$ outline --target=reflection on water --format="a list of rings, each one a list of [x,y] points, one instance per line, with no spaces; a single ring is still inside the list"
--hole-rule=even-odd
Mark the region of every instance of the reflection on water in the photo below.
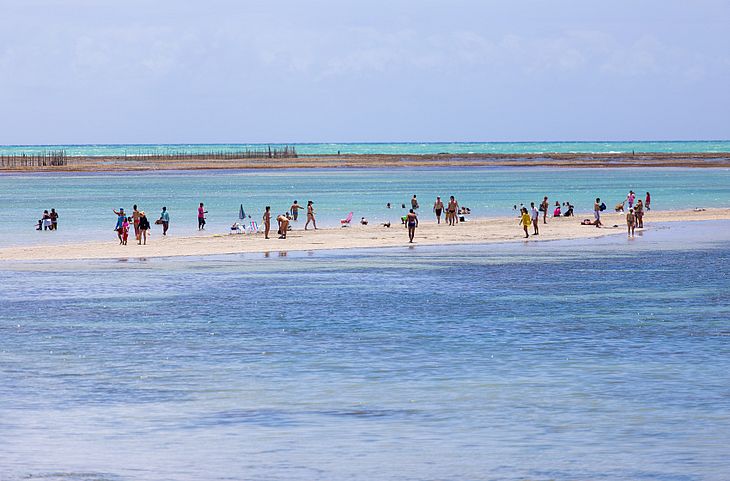
[[[727,449],[730,422],[726,380],[730,367],[728,343],[730,231],[708,222],[653,230],[633,242],[621,237],[526,244],[405,248],[236,255],[204,258],[9,264],[0,265],[0,463],[3,481],[40,477],[59,480],[340,479],[572,479],[723,480],[730,467]]]

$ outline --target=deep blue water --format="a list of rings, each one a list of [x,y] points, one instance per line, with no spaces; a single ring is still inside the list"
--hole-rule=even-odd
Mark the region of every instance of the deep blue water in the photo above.
[[[3,263],[0,271],[0,479],[105,480],[553,480],[726,480],[730,471],[730,323],[730,231],[724,223],[705,222],[654,228],[629,241],[622,236],[566,242],[245,255],[130,261]]]

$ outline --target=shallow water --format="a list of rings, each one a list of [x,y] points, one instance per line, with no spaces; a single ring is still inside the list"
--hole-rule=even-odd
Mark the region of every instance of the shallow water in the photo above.
[[[344,154],[428,154],[448,153],[457,154],[477,153],[494,154],[555,153],[623,153],[640,152],[663,153],[682,152],[686,153],[721,152],[730,152],[730,140],[713,140],[711,141],[620,141],[590,142],[446,142],[420,143],[416,142],[404,143],[319,143],[287,144],[294,147],[298,153],[303,155],[336,154],[340,152]],[[171,144],[147,145],[125,144],[114,145],[97,144],[93,145],[7,146],[0,146],[0,154],[28,154],[64,150],[69,156],[114,156],[133,154],[163,154],[173,152],[205,153],[210,152],[255,150],[260,151],[266,150],[269,145],[273,148],[284,147],[284,144]]]
[[[350,211],[354,211],[356,221],[365,216],[372,222],[397,222],[403,213],[402,202],[410,207],[410,199],[415,193],[420,200],[423,216],[429,219],[436,194],[445,199],[452,194],[476,216],[494,216],[513,215],[514,204],[538,202],[546,195],[553,201],[571,201],[579,215],[592,216],[593,200],[599,196],[610,207],[623,200],[631,188],[643,199],[646,191],[651,191],[654,209],[730,207],[730,169],[559,169],[537,168],[430,168],[405,170],[397,169],[312,169],[302,170],[73,174],[0,175],[0,204],[2,211],[0,222],[0,246],[47,243],[66,243],[117,238],[113,230],[117,219],[111,210],[123,207],[129,212],[136,202],[152,221],[158,217],[162,206],[167,206],[171,217],[170,235],[192,235],[197,231],[197,203],[204,202],[208,211],[208,232],[225,232],[238,218],[240,204],[253,220],[260,220],[264,206],[271,205],[275,214],[285,212],[296,198],[301,205],[313,199],[320,225],[333,226]],[[58,232],[36,232],[34,226],[44,209],[56,208],[60,215]],[[160,226],[152,226],[153,237],[161,233]],[[304,222],[300,220],[294,228],[301,228]],[[385,208],[389,201],[394,209]]]
[[[13,481],[32,477],[55,480],[197,480],[201,479],[504,480],[725,480],[730,471],[729,308],[730,231],[723,223],[705,222],[656,228],[630,240],[617,236],[586,240],[499,245],[257,254],[141,261],[21,262],[0,264],[0,479]]]

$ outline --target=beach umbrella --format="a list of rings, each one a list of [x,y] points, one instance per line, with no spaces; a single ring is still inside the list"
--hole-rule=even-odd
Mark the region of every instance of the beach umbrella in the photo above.
[[[239,219],[244,220],[246,216],[245,217],[245,212],[242,204],[240,205],[239,214]]]

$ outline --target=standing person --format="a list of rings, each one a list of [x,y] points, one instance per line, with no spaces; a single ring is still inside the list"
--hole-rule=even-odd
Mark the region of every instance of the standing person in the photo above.
[[[647,211],[650,210],[650,206],[651,198],[650,194],[647,190],[646,194],[645,203],[644,205]]]
[[[535,206],[535,202],[531,202],[531,212],[530,210],[531,216],[531,221],[533,228],[533,235],[539,235],[539,231],[538,227],[539,223],[539,213]]]
[[[529,227],[531,224],[531,217],[527,210],[524,206],[521,210],[521,215],[520,219],[519,224],[523,226],[523,229],[525,234],[525,238],[529,238],[529,234],[528,231]]]
[[[434,211],[437,218],[437,224],[440,224],[441,214],[444,208],[443,202],[442,202],[440,197],[438,195],[437,197],[433,207],[433,211]]]
[[[639,199],[634,209],[635,213],[637,227],[639,228],[643,228],[643,205],[641,200]]]
[[[305,230],[307,230],[307,227],[311,221],[313,225],[315,230],[317,230],[316,224],[315,213],[313,206],[313,201],[309,200],[307,206],[307,220],[305,224]],[[288,225],[288,219],[287,221],[287,227]]]
[[[297,200],[294,200],[292,205],[291,205],[289,210],[290,210],[293,222],[298,220],[298,211],[303,208],[301,205],[299,205]]]
[[[55,208],[52,208],[50,213],[51,225],[51,230],[57,230],[58,220],[59,215],[58,214],[55,210]]]
[[[140,212],[138,211],[138,207],[137,205],[133,205],[133,214],[132,212],[133,223],[135,234],[135,238],[139,241],[140,237],[139,226]]]
[[[412,208],[406,216],[406,222],[408,231],[409,239],[409,243],[413,243],[414,236],[415,234],[415,230],[418,225],[418,218],[416,214]]]
[[[627,228],[628,232],[628,237],[630,237],[634,236],[634,232],[636,223],[636,219],[633,208],[632,207],[626,215]]]
[[[549,207],[548,197],[546,195],[540,205],[540,209],[543,213],[543,223],[546,224],[546,220]]]
[[[269,235],[271,224],[271,217],[270,206],[266,206],[265,211],[263,215],[262,220],[264,224],[265,230],[265,239],[269,239]]]
[[[596,200],[593,207],[595,220],[599,222],[600,224],[600,217],[601,205],[600,198],[596,198]]]
[[[169,228],[169,221],[170,223],[169,214],[165,206],[162,206],[162,211],[160,215],[160,219],[159,219],[163,227],[163,236],[166,236],[167,232]]]
[[[121,244],[123,243],[123,224],[126,219],[126,215],[123,208],[120,208],[119,211],[112,210],[117,216],[117,220],[116,225],[114,229],[117,233]]]
[[[454,226],[457,221],[458,203],[453,195],[450,198],[447,208],[447,219],[450,226]]]
[[[411,208],[415,210],[419,209],[419,205],[415,194],[414,194],[411,200]]]
[[[147,233],[151,226],[150,225],[149,221],[146,216],[144,210],[139,213],[139,219],[138,224],[139,232],[138,245],[142,245],[142,239],[144,239],[144,245],[146,245]]]
[[[45,230],[52,230],[52,224],[51,217],[48,210],[44,210],[42,218],[42,223],[44,231]]]
[[[631,190],[630,190],[628,195],[627,196],[628,205],[629,209],[633,208],[633,206],[635,199],[635,193]]]
[[[204,227],[206,223],[205,216],[205,214],[209,212],[208,211],[204,209],[204,203],[201,202],[199,205],[198,212],[198,229],[200,230],[204,230]]]
[[[122,238],[120,242],[120,244],[125,245],[127,245],[129,230],[130,225],[131,217],[129,218],[125,217],[123,222],[122,225]]]
[[[280,214],[277,218],[278,225],[279,239],[286,239],[289,223],[289,219],[285,214]]]

